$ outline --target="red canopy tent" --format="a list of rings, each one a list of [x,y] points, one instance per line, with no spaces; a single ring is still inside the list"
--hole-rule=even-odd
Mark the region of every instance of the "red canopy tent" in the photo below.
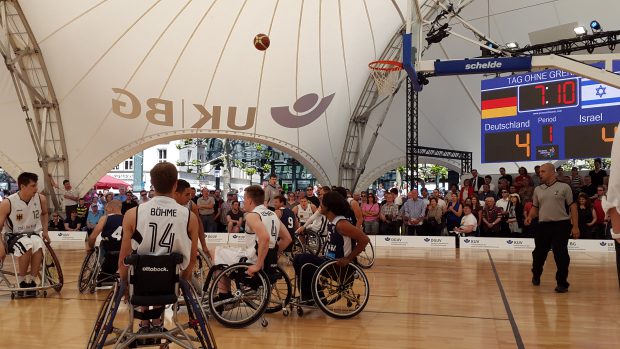
[[[118,188],[122,187],[128,188],[129,184],[121,180],[111,176],[107,175],[106,175],[100,179],[95,185],[95,189],[109,189],[107,188],[120,189]]]

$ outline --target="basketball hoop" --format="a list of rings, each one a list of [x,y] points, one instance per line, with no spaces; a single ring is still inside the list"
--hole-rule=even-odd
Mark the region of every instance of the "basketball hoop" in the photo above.
[[[394,93],[395,89],[396,89],[400,72],[403,68],[401,62],[385,60],[372,61],[368,66],[370,69],[378,91],[380,96],[388,96]]]

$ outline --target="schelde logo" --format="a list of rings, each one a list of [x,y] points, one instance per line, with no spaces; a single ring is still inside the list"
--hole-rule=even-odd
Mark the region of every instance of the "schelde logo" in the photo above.
[[[488,62],[484,62],[486,63],[479,62],[468,64],[465,65],[465,70],[490,69],[488,68],[500,68],[502,67],[502,63],[498,61],[490,61]]]
[[[306,126],[315,121],[318,117],[324,113],[331,103],[336,93],[334,93],[323,98],[319,102],[319,96],[315,93],[310,93],[299,98],[293,105],[294,112],[300,114],[298,115],[291,113],[289,106],[273,107],[271,109],[271,115],[275,122],[284,127],[291,128],[298,128]]]
[[[159,267],[143,267],[142,270],[144,272],[168,272],[169,270],[165,267],[157,268]]]
[[[424,238],[424,241],[427,242],[431,241],[431,239],[427,237],[428,238]]]

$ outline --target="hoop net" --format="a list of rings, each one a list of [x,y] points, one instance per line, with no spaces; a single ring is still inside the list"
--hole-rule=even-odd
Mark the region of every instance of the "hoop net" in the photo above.
[[[375,82],[379,95],[383,97],[393,94],[397,86],[399,76],[402,69],[402,63],[395,61],[378,60],[380,61],[374,61],[368,64],[371,71],[372,76]]]

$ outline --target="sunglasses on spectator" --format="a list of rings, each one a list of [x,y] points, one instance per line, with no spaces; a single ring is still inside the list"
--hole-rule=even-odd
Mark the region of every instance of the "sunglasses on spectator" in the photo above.
[[[508,193],[508,191],[501,191],[501,193]]]

